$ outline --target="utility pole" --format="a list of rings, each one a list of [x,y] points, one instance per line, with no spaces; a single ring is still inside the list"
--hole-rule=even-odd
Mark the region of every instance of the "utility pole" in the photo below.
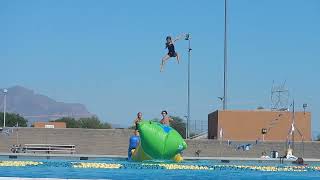
[[[3,128],[6,127],[6,97],[8,90],[7,89],[3,89],[4,97],[4,113],[3,117],[4,115],[3,119],[4,117],[3,124]]]
[[[190,136],[190,68],[191,52],[191,38],[189,33],[187,34],[186,35],[185,40],[188,40],[188,80],[187,84],[188,82],[187,89],[187,137],[185,138],[189,138]]]
[[[223,110],[226,110],[227,108],[227,0],[224,0],[224,88],[223,105]]]

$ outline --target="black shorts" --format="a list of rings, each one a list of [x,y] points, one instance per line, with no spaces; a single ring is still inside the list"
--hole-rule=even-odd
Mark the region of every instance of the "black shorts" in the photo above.
[[[138,123],[135,123],[135,130],[138,131]]]
[[[177,53],[173,51],[174,52],[170,51],[169,50],[168,55],[171,57],[176,57],[177,55]]]

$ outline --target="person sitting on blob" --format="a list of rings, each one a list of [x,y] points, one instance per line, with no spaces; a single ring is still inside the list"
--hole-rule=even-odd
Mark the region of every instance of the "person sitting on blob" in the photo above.
[[[136,130],[134,131],[134,135],[131,136],[129,140],[128,156],[128,160],[132,160],[131,159],[132,154],[134,151],[138,146],[140,141],[139,132],[140,131]]]
[[[136,119],[134,120],[134,124],[133,122],[136,132],[138,130],[138,126],[139,122],[143,121],[142,120],[142,112],[138,112],[137,115]]]
[[[164,109],[161,113],[162,117],[161,121],[159,122],[164,125],[170,126],[170,120],[172,123],[173,119],[169,116],[168,117],[168,112],[165,110]]]

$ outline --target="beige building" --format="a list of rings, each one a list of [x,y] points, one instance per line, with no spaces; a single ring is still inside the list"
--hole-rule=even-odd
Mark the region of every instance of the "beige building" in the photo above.
[[[218,139],[222,133],[224,140],[259,140],[282,141],[286,141],[291,132],[292,126],[293,113],[286,111],[266,111],[262,110],[251,111],[229,110],[225,111],[217,111],[213,112],[208,115],[208,139]],[[311,140],[311,112],[295,112],[295,122],[294,135],[295,141],[301,141],[303,138],[305,142]],[[264,130],[265,134],[262,133]]]
[[[35,128],[66,128],[66,123],[64,122],[36,122],[33,124]]]

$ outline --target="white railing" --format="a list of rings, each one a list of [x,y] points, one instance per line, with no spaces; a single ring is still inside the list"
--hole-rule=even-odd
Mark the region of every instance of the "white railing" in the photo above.
[[[199,133],[193,136],[189,137],[189,139],[195,139],[199,138],[203,136],[208,135],[208,131],[204,131],[204,132]],[[207,140],[207,136],[205,137]]]
[[[65,145],[53,144],[25,144],[24,148],[24,152],[28,153],[31,152],[35,153],[38,152],[44,152],[50,154],[48,153],[55,152],[68,152],[72,154],[76,152],[76,150],[75,145],[71,145],[69,144]]]

